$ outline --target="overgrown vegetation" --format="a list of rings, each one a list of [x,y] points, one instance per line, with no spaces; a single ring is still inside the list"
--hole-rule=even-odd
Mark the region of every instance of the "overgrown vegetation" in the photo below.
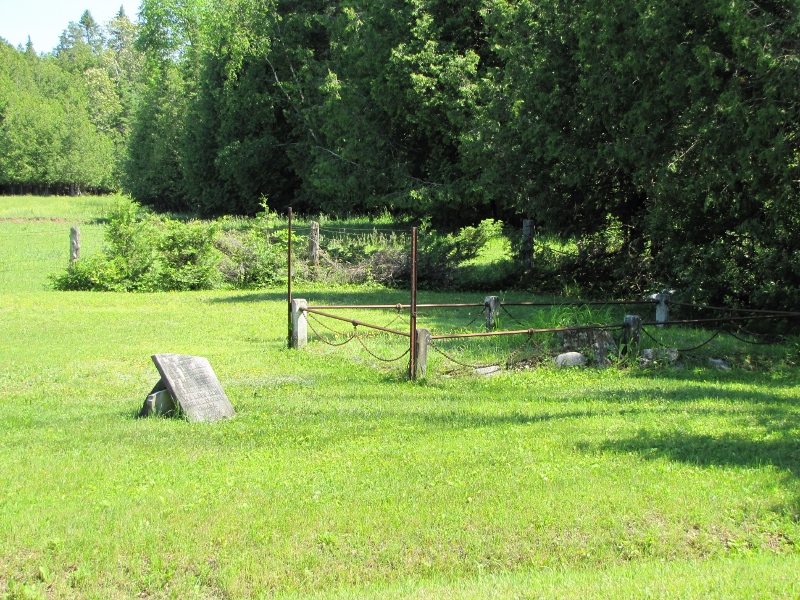
[[[279,213],[291,205],[298,214],[391,215],[451,233],[491,218],[518,227],[523,217],[534,220],[540,235],[558,238],[557,244],[577,244],[576,260],[556,260],[561,280],[584,295],[626,294],[669,287],[704,302],[790,309],[800,304],[800,183],[800,58],[797,41],[800,17],[798,0],[718,2],[632,1],[610,13],[604,1],[547,0],[510,2],[423,0],[343,3],[239,0],[143,0],[136,25],[121,14],[104,28],[86,14],[68,26],[55,52],[40,57],[31,49],[0,47],[0,184],[12,191],[68,185],[123,186],[137,200],[160,210],[214,217],[227,214],[255,215],[265,194]],[[393,279],[397,255],[352,268],[353,279],[384,271],[378,278]],[[546,267],[532,285],[553,281]]]
[[[259,288],[286,281],[288,232],[283,221],[269,211],[267,204],[263,204],[264,211],[254,218],[223,218],[213,221],[171,218],[122,199],[108,213],[103,252],[75,262],[65,271],[52,277],[53,287],[58,290],[125,291],[143,292],[211,289],[222,287],[242,289]],[[294,238],[296,246],[293,265],[297,278],[342,285],[371,283],[389,286],[408,286],[410,279],[410,235],[406,232],[350,233],[346,225],[320,237],[321,265],[315,268],[307,263],[308,227],[301,225]],[[502,237],[502,223],[489,219],[474,227],[466,227],[453,234],[440,234],[431,228],[424,231],[419,251],[421,287],[438,289],[457,288],[464,285],[463,274],[469,270],[462,264],[476,259],[487,243]],[[480,282],[479,288],[487,289],[499,283],[496,275]]]

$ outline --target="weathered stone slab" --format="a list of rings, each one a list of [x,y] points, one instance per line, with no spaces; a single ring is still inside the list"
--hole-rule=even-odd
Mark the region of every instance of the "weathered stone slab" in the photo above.
[[[221,419],[235,416],[235,412],[207,359],[202,357],[173,354],[158,354],[151,357],[162,378],[162,381],[190,422],[211,422]]]
[[[610,365],[611,361],[609,355],[615,355],[619,352],[611,332],[606,330],[569,330],[557,333],[556,336],[561,345],[562,351],[567,352],[584,352],[592,354],[598,367],[606,367]]]

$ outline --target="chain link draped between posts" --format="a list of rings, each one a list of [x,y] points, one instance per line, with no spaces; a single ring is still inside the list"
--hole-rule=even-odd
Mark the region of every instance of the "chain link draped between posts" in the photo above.
[[[460,329],[468,329],[478,321],[481,317],[485,316],[488,307],[484,307],[479,311],[478,311],[474,318],[465,325],[458,328]],[[431,315],[427,313],[418,312],[417,314],[418,318],[423,317],[427,318],[431,316]]]
[[[347,334],[347,339],[343,342],[337,343],[331,342],[322,337],[313,325],[312,320],[322,327],[338,335],[346,335],[344,332],[340,332],[329,327],[309,314],[307,314],[307,322],[310,328],[320,341],[332,347],[340,347],[345,345],[357,337],[355,330],[357,326],[353,325],[354,331],[353,333]]]
[[[328,345],[334,347],[342,347],[355,339],[368,354],[377,360],[387,363],[391,363],[399,361],[409,354],[411,348],[407,348],[399,357],[387,359],[379,356],[369,349],[365,344],[361,335],[359,335],[357,323],[352,323],[353,327],[353,332],[349,334],[339,331],[328,326],[312,314],[307,312],[307,320],[309,327],[319,340]],[[313,322],[337,335],[347,335],[347,339],[342,342],[330,342],[321,335],[319,333],[313,325]],[[392,322],[398,318],[396,317]]]
[[[778,340],[760,342],[746,339],[737,335],[732,332],[724,332],[724,333],[745,344],[761,346],[773,345]],[[720,335],[723,331],[718,329],[708,340],[694,347],[683,349],[677,349],[678,352],[687,353],[697,350],[708,344]],[[663,348],[663,342],[656,338],[643,327],[642,328],[644,334]],[[746,335],[757,335],[747,331],[737,325],[737,330]],[[665,322],[665,324],[669,324],[669,322]]]
[[[459,360],[444,351],[435,343],[431,340],[430,346],[433,350],[442,356],[447,360],[457,365],[474,370],[501,366],[500,362],[484,364],[470,364]],[[514,364],[514,360],[521,351],[531,343],[534,334],[531,333],[519,347],[509,355],[505,362],[506,368]]]
[[[361,346],[369,355],[378,360],[385,363],[391,363],[399,361],[410,353],[410,347],[405,350],[401,355],[395,358],[388,359],[381,357],[377,355],[373,352],[365,345],[361,336],[354,336]]]
[[[515,322],[520,325],[524,327],[527,325],[521,321],[508,311],[508,309],[501,302],[500,306],[503,311]]]
[[[484,306],[484,307],[481,311],[477,312],[476,316],[466,325],[462,328],[466,329],[470,328],[473,324],[477,322],[481,316],[485,316],[488,307]]]
[[[729,332],[729,335],[742,342],[751,345],[764,346],[768,345],[772,345],[777,342],[780,338],[773,339],[772,341],[766,341],[760,342],[749,340],[742,338],[731,332]],[[737,330],[745,335],[751,335],[753,336],[758,335],[745,330],[739,326],[737,326]]]
[[[682,349],[676,349],[680,353],[686,353],[694,351],[699,349],[703,347],[708,344],[720,335],[721,331],[716,331],[709,339],[702,343],[696,346],[690,348]],[[651,334],[643,327],[642,327],[641,331],[648,337],[659,345],[664,343],[657,339]]]
[[[460,361],[443,351],[438,345],[431,341],[430,346],[433,350],[449,361],[460,366],[471,369],[480,369],[495,366],[499,367],[501,363],[475,364],[471,364]]]

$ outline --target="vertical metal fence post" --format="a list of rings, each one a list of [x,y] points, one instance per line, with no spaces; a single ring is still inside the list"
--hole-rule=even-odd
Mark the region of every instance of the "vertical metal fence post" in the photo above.
[[[416,346],[417,342],[417,253],[417,245],[418,227],[412,228],[411,277],[410,323],[410,353],[409,376],[411,380],[416,380],[417,360],[417,350]]]
[[[288,347],[292,347],[293,328],[292,309],[292,226],[292,221],[293,215],[291,206],[288,209],[288,254],[287,258],[288,272],[288,305],[288,328],[287,343]]]

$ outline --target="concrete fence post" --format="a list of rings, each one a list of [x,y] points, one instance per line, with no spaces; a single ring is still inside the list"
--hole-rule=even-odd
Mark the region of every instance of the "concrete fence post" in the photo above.
[[[80,231],[79,227],[70,227],[70,269],[72,269],[75,263],[80,257]]]
[[[426,378],[427,368],[428,347],[430,342],[431,334],[430,329],[418,328],[416,331],[416,353],[415,358],[416,366],[414,380],[420,380]]]
[[[656,321],[659,323],[664,323],[669,321],[669,313],[670,311],[669,302],[672,295],[668,293],[662,293],[654,295],[650,297],[657,302],[656,309]],[[663,325],[660,324],[657,326],[662,329]]]
[[[489,331],[494,330],[496,326],[496,319],[498,311],[500,307],[500,299],[496,296],[487,296],[484,301],[484,305],[486,312],[485,319],[486,317],[486,330]]]
[[[307,344],[307,316],[306,311],[308,304],[305,299],[292,299],[291,307],[292,321],[292,333],[290,347],[296,349],[304,348]]]
[[[622,344],[625,349],[628,356],[636,357],[638,354],[641,334],[642,320],[640,316],[636,315],[626,315],[624,320],[625,327],[623,331]]]

